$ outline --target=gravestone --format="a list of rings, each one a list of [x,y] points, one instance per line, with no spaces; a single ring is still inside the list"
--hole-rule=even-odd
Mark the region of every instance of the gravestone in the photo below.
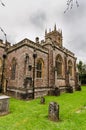
[[[48,118],[53,121],[59,121],[59,104],[58,104],[55,102],[50,102],[49,107]]]
[[[3,115],[10,113],[9,112],[9,99],[10,97],[9,96],[1,95],[0,98],[0,116]]]
[[[51,96],[60,96],[60,89],[56,87],[55,89],[51,90],[48,91],[48,95]]]
[[[72,86],[68,86],[67,88],[66,86],[66,92],[69,93],[73,93],[73,87]]]
[[[59,88],[55,88],[54,93],[55,96],[60,96],[60,89]]]
[[[41,97],[40,104],[45,104],[45,98],[43,97]]]
[[[82,86],[78,85],[76,90],[79,91],[81,91],[81,87]]]

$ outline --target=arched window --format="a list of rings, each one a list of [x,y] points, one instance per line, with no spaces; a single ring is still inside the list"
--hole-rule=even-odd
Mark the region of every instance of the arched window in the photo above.
[[[72,61],[70,59],[68,62],[68,70],[71,77],[72,75]]]
[[[11,74],[11,79],[14,80],[15,80],[16,70],[16,59],[14,58],[13,57],[12,61]]]
[[[2,59],[0,57],[0,78],[1,80],[2,70]]]
[[[58,54],[56,57],[55,66],[57,73],[58,76],[62,76],[62,57]]]
[[[43,75],[43,63],[42,59],[39,59],[37,62],[37,78],[41,78]]]

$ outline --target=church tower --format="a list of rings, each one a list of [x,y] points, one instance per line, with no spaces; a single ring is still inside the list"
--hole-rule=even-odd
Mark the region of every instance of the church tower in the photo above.
[[[55,45],[61,47],[62,47],[62,30],[58,29],[57,31],[56,25],[55,23],[54,30],[53,31],[49,31],[49,32],[48,34],[46,29],[45,34],[45,41],[48,37],[49,38],[52,40],[52,43],[53,41]]]

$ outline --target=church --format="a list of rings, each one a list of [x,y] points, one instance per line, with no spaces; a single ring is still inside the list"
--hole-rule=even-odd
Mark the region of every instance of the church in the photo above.
[[[12,46],[9,42],[3,43],[2,39],[1,41],[0,39],[0,91],[1,91],[7,94],[16,98],[23,99],[27,98],[28,99],[33,99],[41,96],[48,95],[50,91],[56,90],[56,88],[60,90],[60,92],[65,92],[66,88],[71,86],[75,91],[77,86],[76,65],[76,59],[77,59],[73,53],[64,47],[63,46],[63,40],[62,31],[56,29],[56,25],[55,25],[53,30],[48,32],[47,31],[46,29],[45,34],[45,39],[40,41],[38,36],[37,38],[36,36],[35,42],[32,41],[26,38],[21,41],[20,42],[13,45]]]

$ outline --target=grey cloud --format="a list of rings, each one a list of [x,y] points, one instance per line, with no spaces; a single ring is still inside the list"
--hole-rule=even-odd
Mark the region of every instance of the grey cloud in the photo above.
[[[2,8],[0,5],[0,26],[6,31],[8,40],[13,43],[14,43],[21,39],[22,41],[23,37],[27,37],[30,38],[33,40],[35,36],[39,36],[41,40],[41,34],[43,37],[45,28],[50,29],[48,28],[53,28],[53,26],[56,22],[57,26],[57,28],[61,28],[63,33],[63,45],[67,48],[74,52],[75,54],[78,58],[84,57],[86,56],[85,52],[86,48],[85,42],[86,44],[86,23],[86,0],[78,0],[80,5],[79,8],[76,7],[75,0],[74,1],[74,5],[72,9],[73,10],[68,10],[68,12],[64,14],[64,11],[66,7],[66,0],[54,0],[56,1],[50,0],[36,0],[38,1],[30,0],[14,0],[8,0],[10,1],[6,1],[6,8]],[[4,37],[2,33],[0,33],[0,36],[3,40],[4,38]]]
[[[17,35],[12,34],[14,35],[10,34],[8,34],[7,36],[7,40],[10,41],[11,45],[12,44],[16,43],[16,39]]]
[[[71,39],[68,43],[67,41],[66,47],[70,50],[75,53],[76,56],[79,60],[86,61],[85,56],[86,56],[85,52],[86,54],[86,37],[81,33],[78,34],[74,36],[71,35],[71,36],[70,40]],[[74,38],[73,41],[71,38]]]
[[[32,14],[31,15],[29,19],[32,25],[33,25],[37,28],[42,29],[44,28],[44,25],[47,20],[47,16],[46,16],[45,12],[44,12],[40,10],[38,10],[38,11]]]

